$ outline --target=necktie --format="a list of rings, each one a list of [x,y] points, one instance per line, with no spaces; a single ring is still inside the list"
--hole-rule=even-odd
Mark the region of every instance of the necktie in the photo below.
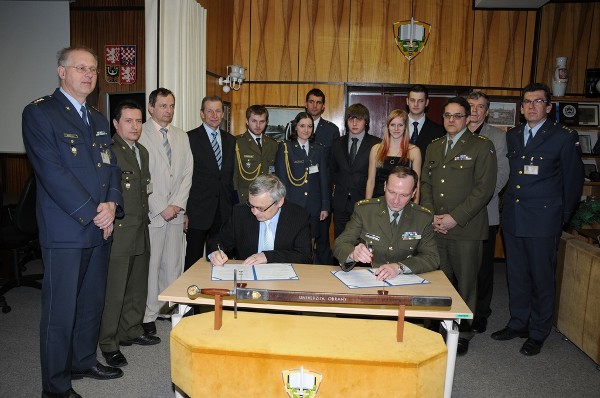
[[[308,152],[305,146],[305,144],[302,145],[302,149],[308,156]]]
[[[358,139],[359,138],[352,138],[352,143],[350,151],[350,159],[351,163],[353,163],[357,153]]]
[[[83,120],[87,127],[88,126],[89,126],[88,116],[87,115],[87,111],[85,105],[82,105],[80,109],[81,112],[81,116]]]
[[[410,139],[410,143],[415,145],[418,137],[418,122],[413,122],[414,129]]]
[[[273,250],[274,248],[274,239],[272,231],[271,232],[270,226],[271,220],[266,220],[265,222],[264,220],[265,226],[263,241],[263,244],[262,251],[266,251]]]
[[[393,214],[392,212],[393,219],[390,226],[395,227],[398,225],[398,220],[399,212],[394,212]]]
[[[446,154],[447,154],[451,151],[453,144],[453,140],[449,139],[451,140],[448,140],[448,145]]]
[[[133,145],[132,148],[133,153],[141,170],[141,160],[139,155],[139,151],[137,147],[138,146]]]
[[[171,148],[168,140],[167,135],[168,130],[165,128],[161,128],[160,130],[161,134],[162,132],[163,138],[162,142],[163,148],[167,156],[170,165],[171,163]]]
[[[261,139],[260,138],[256,138],[256,142],[260,150],[262,151]]]
[[[532,131],[529,127],[527,136],[526,138],[525,145],[526,147],[530,141],[533,138]]]
[[[217,140],[217,134],[216,132],[212,132],[212,140],[211,142],[213,151],[214,151],[218,166],[219,170],[220,170],[222,165],[222,161],[221,148],[220,150],[219,144]]]

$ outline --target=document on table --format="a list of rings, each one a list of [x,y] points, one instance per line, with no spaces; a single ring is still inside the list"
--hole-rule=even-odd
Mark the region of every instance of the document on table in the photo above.
[[[350,289],[372,287],[393,286],[398,286],[416,284],[428,284],[430,282],[415,274],[401,274],[385,281],[377,281],[373,269],[354,269],[348,272],[340,270],[330,272]]]
[[[252,266],[247,266],[239,264],[226,264],[223,266],[213,266],[211,273],[211,281],[234,281],[234,272],[237,272],[237,281],[256,281],[279,280],[297,280],[299,279],[292,265],[288,263],[269,263],[267,264],[260,264]]]

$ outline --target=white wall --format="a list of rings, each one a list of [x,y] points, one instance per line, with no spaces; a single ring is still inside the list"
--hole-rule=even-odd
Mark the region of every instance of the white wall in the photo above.
[[[58,85],[56,55],[59,50],[69,45],[70,35],[69,1],[0,1],[0,54],[2,55],[0,65],[0,79],[2,79],[0,101],[0,153],[24,153],[21,126],[21,116],[23,108],[30,102],[38,98],[52,93]]]

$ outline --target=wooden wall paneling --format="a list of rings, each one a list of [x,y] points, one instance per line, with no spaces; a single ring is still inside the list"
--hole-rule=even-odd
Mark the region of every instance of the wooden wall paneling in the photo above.
[[[2,171],[2,183],[4,192],[11,195],[9,196],[18,198],[18,195],[22,190],[28,177],[34,172],[25,154],[2,154],[2,166],[5,168]]]
[[[427,22],[432,25],[431,35],[423,52],[411,61],[410,68],[410,83],[415,84],[419,83],[432,85],[469,86],[471,77],[471,67],[473,32],[473,13],[471,0],[442,1],[438,0],[420,0],[414,2],[414,11],[413,15],[416,20]]]
[[[525,41],[523,63],[522,75],[521,84],[521,88],[532,82],[533,78],[532,73],[532,67],[534,58],[534,54],[535,48],[534,50],[535,34],[537,15],[537,11],[527,11],[527,33],[525,36]]]
[[[250,62],[250,24],[251,0],[235,0],[233,7],[233,63],[248,68],[246,72],[246,79],[249,79],[250,73],[252,69]],[[251,83],[244,83],[240,91],[228,94],[232,105],[232,134],[238,134],[242,133],[245,127],[245,111],[249,104],[250,87]]]
[[[408,62],[396,46],[392,23],[404,20],[410,19],[410,2],[398,0],[351,0],[349,39],[348,82],[376,83],[409,83]]]
[[[224,76],[226,66],[233,64],[233,28],[231,23],[234,12],[234,0],[199,0],[198,2],[207,10],[206,67],[206,71]]]
[[[569,81],[567,87],[567,94],[582,94],[584,89],[585,72],[590,42],[590,35],[598,35],[598,31],[591,32],[594,3],[573,3],[569,4],[557,3],[550,3],[541,8],[542,19],[540,31],[540,42],[537,60],[536,80],[548,84],[551,88],[552,75],[554,70],[556,57],[563,56],[568,57],[567,67]]]
[[[325,109],[322,116],[336,125],[340,130],[343,129],[345,108],[344,97],[344,84],[298,84],[298,89],[297,106],[305,106],[306,93],[313,88],[318,88],[322,90],[325,95]]]
[[[298,89],[297,84],[293,84],[285,83],[281,84],[271,83],[261,83],[259,84],[255,84],[249,85],[250,96],[249,99],[249,105],[257,104],[289,106],[300,106],[297,102],[298,94]]]
[[[519,11],[486,11],[476,10],[474,14],[474,24],[471,81],[470,85],[475,85],[495,87],[520,88],[522,83],[523,63],[525,48],[526,32],[533,33],[535,26],[528,26],[527,12]]]
[[[138,10],[118,9],[113,10],[109,9],[99,11],[95,9],[78,9],[70,11],[71,23],[71,45],[85,45],[95,50],[98,56],[99,73],[96,91],[88,98],[88,102],[102,112],[104,107],[103,98],[105,93],[145,91],[145,42],[144,38],[145,24],[145,14],[143,9]],[[132,84],[123,84],[107,83],[105,76],[104,45],[125,45],[132,44],[137,46],[137,53],[136,82]]]
[[[298,81],[298,51],[299,29],[299,10],[300,0],[253,0],[251,4],[250,49],[250,64],[249,79],[257,81]]]
[[[350,0],[333,0],[329,1],[309,0],[302,0],[300,9],[299,58],[299,81],[318,81],[341,82],[347,81],[348,75],[348,55]]]
[[[600,32],[600,2],[595,2],[593,10],[592,24],[590,32],[591,34],[587,61],[586,68],[600,68],[600,34],[597,33]]]

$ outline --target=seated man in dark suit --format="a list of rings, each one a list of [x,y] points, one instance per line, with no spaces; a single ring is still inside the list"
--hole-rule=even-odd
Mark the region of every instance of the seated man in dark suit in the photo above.
[[[249,194],[247,202],[236,205],[233,209],[232,217],[222,227],[217,237],[210,240],[207,249],[211,263],[215,266],[221,266],[229,260],[225,252],[236,249],[237,257],[244,260],[243,265],[250,265],[279,262],[312,263],[309,222],[309,214],[301,207],[292,203],[285,202],[286,189],[281,181],[274,175],[266,174],[256,178],[249,186]]]

